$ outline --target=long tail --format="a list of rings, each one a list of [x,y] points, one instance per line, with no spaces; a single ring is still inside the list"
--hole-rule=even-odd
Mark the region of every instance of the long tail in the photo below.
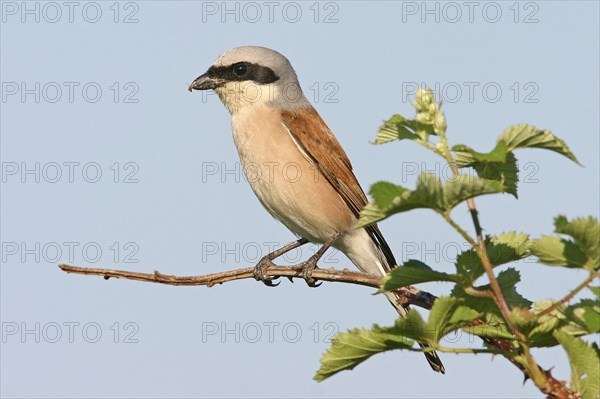
[[[397,265],[396,261],[388,245],[377,227],[372,225],[366,229],[355,230],[346,234],[342,239],[340,248],[361,271],[376,275],[386,275],[389,270]],[[443,363],[435,351],[423,352],[429,364],[434,371],[444,374],[445,370]],[[393,293],[385,293],[387,298],[401,316],[405,316],[410,309],[406,306],[399,303],[399,297]],[[423,348],[427,348],[431,346],[426,343],[418,343]]]

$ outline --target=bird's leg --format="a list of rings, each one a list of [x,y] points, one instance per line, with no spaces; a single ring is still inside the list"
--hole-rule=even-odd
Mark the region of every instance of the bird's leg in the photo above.
[[[317,252],[306,261],[299,264],[293,267],[294,269],[302,271],[302,276],[306,282],[309,287],[319,287],[322,283],[317,284],[311,275],[313,270],[317,267],[317,263],[327,250],[331,247],[333,242],[342,234],[338,232],[328,239],[321,247]]]
[[[290,243],[279,249],[263,257],[254,268],[254,276],[257,281],[262,281],[265,285],[274,287],[280,283],[274,284],[273,282],[273,278],[266,275],[266,269],[270,266],[275,266],[273,260],[282,255],[307,243],[309,240],[302,238]]]

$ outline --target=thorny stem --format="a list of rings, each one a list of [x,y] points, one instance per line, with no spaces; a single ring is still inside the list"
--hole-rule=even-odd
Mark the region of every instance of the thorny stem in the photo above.
[[[105,279],[118,278],[178,286],[182,285],[189,286],[205,286],[209,287],[231,281],[246,279],[254,279],[253,268],[247,268],[232,270],[224,272],[198,276],[179,276],[165,275],[157,271],[153,273],[143,273],[111,269],[87,268],[61,264],[60,269],[68,273],[103,276]],[[347,270],[327,269],[317,269],[312,272],[312,277],[318,280],[356,284],[380,289],[381,277]],[[406,286],[395,291],[403,302],[427,309],[431,309],[436,299],[434,295],[411,286]],[[528,369],[506,352],[510,352],[510,344],[503,340],[480,337],[487,343],[526,373]],[[547,385],[554,388],[549,396],[564,398],[572,398],[571,391],[559,381],[553,378],[548,371],[547,375],[548,381]],[[303,278],[301,272],[290,267],[272,266],[267,269],[267,273],[274,277]],[[483,324],[481,320],[475,320],[473,324]],[[440,348],[440,351],[447,352],[449,348]],[[479,353],[485,353],[480,349],[473,349]],[[414,351],[422,351],[415,348]],[[548,393],[549,389],[543,391]]]
[[[497,305],[507,325],[519,342],[519,346],[525,359],[522,363],[527,372],[527,374],[542,391],[550,394],[549,382],[546,373],[543,372],[532,357],[524,336],[513,324],[510,319],[510,310],[503,295],[499,284],[493,271],[493,266],[489,259],[477,210],[473,198],[466,199],[466,201],[475,229],[477,241],[473,240],[468,233],[458,226],[449,216],[445,217],[454,228],[471,244],[478,254],[481,260],[493,293],[493,298]],[[439,152],[447,161],[455,177],[460,175],[457,165],[450,151],[444,129],[438,132],[441,140],[441,148]]]

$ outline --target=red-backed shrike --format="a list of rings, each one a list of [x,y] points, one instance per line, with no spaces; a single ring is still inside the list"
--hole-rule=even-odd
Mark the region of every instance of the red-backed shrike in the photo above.
[[[273,279],[265,274],[265,268],[278,256],[307,242],[324,243],[320,251],[304,264],[303,274],[309,285],[314,285],[309,273],[316,267],[316,262],[330,245],[343,252],[362,272],[383,276],[397,263],[377,224],[359,229],[352,229],[361,211],[368,201],[352,170],[351,164],[340,144],[317,112],[303,95],[295,72],[287,58],[275,51],[267,48],[250,46],[231,49],[220,56],[206,72],[191,83],[189,90],[214,90],[230,112],[234,140],[245,172],[248,166],[265,169],[258,175],[263,177],[248,179],[258,199],[271,215],[280,221],[301,239],[264,258],[257,266],[255,276],[271,286]],[[434,371],[444,372],[444,366],[435,352],[427,352],[426,357]],[[393,293],[385,295],[402,316],[408,311]],[[286,165],[294,165],[294,178],[285,175]],[[273,173],[274,164],[281,168]]]

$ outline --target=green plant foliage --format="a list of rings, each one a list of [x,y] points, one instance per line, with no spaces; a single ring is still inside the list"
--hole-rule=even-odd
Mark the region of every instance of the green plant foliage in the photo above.
[[[376,325],[371,329],[356,329],[343,333],[338,334],[334,339],[331,346],[321,359],[321,367],[314,378],[319,382],[340,371],[352,369],[370,357],[378,353],[397,349],[424,350],[413,348],[414,341],[426,342],[435,347],[444,336],[464,326],[478,317],[478,312],[463,305],[460,299],[447,297],[439,297],[431,310],[427,324],[415,310],[410,310],[405,317],[398,319],[393,327],[380,327]]]
[[[600,352],[597,344],[588,345],[580,338],[574,337],[559,331],[555,331],[553,336],[558,340],[565,350],[571,363],[571,388],[580,393],[583,399],[593,399],[597,398],[600,392]]]
[[[482,195],[503,192],[504,188],[501,182],[463,175],[453,178],[442,185],[441,181],[432,174],[423,173],[418,178],[415,190],[410,190],[401,186],[386,182],[379,182],[371,187],[370,194],[374,199],[362,210],[356,229],[382,220],[394,214],[420,208],[430,209],[440,213],[448,212],[457,205],[467,199]]]
[[[417,260],[409,260],[401,266],[393,269],[382,281],[382,290],[387,291],[392,291],[399,288],[420,283],[434,281],[456,281],[457,276],[436,271],[425,264]]]
[[[555,218],[555,232],[561,234],[569,235],[574,241],[587,258],[586,262],[583,266],[590,270],[598,270],[600,267],[600,224],[597,219],[593,217],[581,218],[577,218],[570,222],[565,216],[561,215]]]
[[[525,124],[519,124],[508,127],[499,138],[498,141],[503,141],[506,145],[508,152],[520,148],[538,148],[553,151],[565,156],[578,164],[580,163],[575,156],[570,150],[565,142],[554,135],[549,131],[539,129],[531,125]]]
[[[324,355],[321,360],[321,367],[313,379],[321,381],[340,371],[352,369],[375,354],[390,350],[399,349],[407,349],[412,348],[413,342],[402,335],[404,331],[394,327],[383,328],[376,325],[371,329],[355,329],[348,332],[338,334],[332,341],[332,345]]]
[[[518,233],[513,231],[494,236],[490,236],[486,237],[485,242],[488,258],[494,267],[522,259],[530,256],[529,248],[531,244],[528,235],[524,233]],[[482,261],[475,250],[471,249],[460,253],[455,264],[460,283],[465,286],[470,286],[474,284],[476,280],[482,276],[485,272]]]
[[[439,297],[436,301],[430,312],[429,319],[427,323],[428,340],[433,343],[437,343],[446,335],[465,326],[465,325],[479,317],[480,313],[473,309],[462,304],[465,302],[457,298],[449,297]]]
[[[439,155],[451,166],[454,176],[443,181],[431,174],[420,174],[413,190],[387,182],[379,182],[372,186],[370,192],[372,200],[361,213],[355,229],[377,222],[396,214],[418,209],[429,209],[439,214],[472,247],[457,255],[454,273],[441,272],[415,258],[392,270],[382,280],[380,291],[390,291],[427,282],[449,282],[454,284],[450,295],[437,298],[431,307],[427,321],[413,308],[391,327],[352,330],[338,335],[321,360],[322,365],[314,379],[321,381],[342,370],[351,369],[375,354],[391,350],[438,351],[460,353],[495,353],[507,358],[517,365],[545,395],[552,397],[600,398],[600,357],[597,343],[589,346],[581,337],[600,333],[600,287],[597,282],[600,277],[600,225],[596,217],[581,217],[570,220],[565,216],[556,216],[554,235],[544,235],[533,239],[526,233],[511,231],[484,237],[472,198],[490,194],[508,193],[517,198],[518,168],[514,150],[526,148],[546,149],[562,155],[579,164],[578,160],[565,143],[550,132],[525,124],[509,126],[499,137],[494,148],[488,152],[479,152],[464,144],[449,147],[446,135],[446,120],[430,90],[418,90],[414,104],[417,116],[412,120],[396,114],[382,125],[377,134],[376,145],[404,139],[421,145]],[[519,261],[534,255],[540,263],[579,269],[587,274],[587,278],[563,297],[533,303],[518,292],[516,286],[522,277],[515,267],[499,270],[500,266]],[[568,355],[572,369],[570,386],[542,372],[529,349],[553,347],[561,345]],[[459,329],[484,339],[482,348],[445,348],[440,343],[443,337]],[[451,218],[452,209],[467,201],[476,232],[475,238]],[[476,177],[464,172],[468,168],[475,171]],[[580,297],[582,293],[593,294],[594,298]],[[527,267],[525,262],[514,266]]]
[[[393,116],[381,126],[377,134],[375,144],[382,144],[397,140],[409,139],[410,140],[417,140],[421,137],[433,133],[433,125],[421,123],[414,120],[408,120],[397,114]]]

